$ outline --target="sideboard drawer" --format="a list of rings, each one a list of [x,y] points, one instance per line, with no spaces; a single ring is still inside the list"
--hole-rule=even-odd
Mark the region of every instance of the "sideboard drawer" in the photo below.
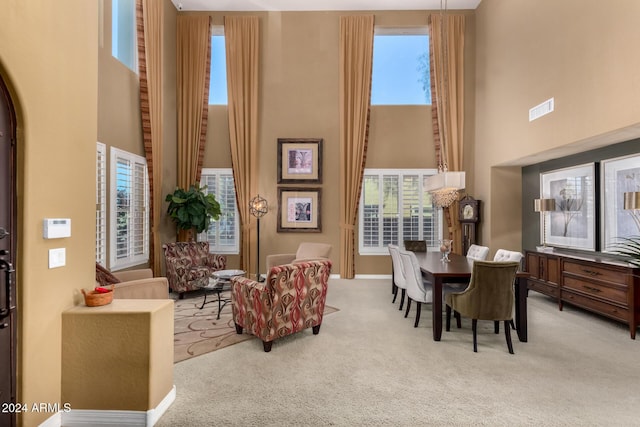
[[[589,264],[585,264],[571,260],[564,260],[563,271],[565,273],[570,273],[587,278],[621,284],[626,284],[628,279],[628,273],[625,271],[618,270],[595,265],[593,263]]]
[[[623,285],[617,287],[613,286],[608,286],[603,284],[595,283],[574,278],[574,277],[565,275],[563,283],[564,287],[573,290],[575,290],[588,295],[609,300],[614,301],[627,306],[628,302],[627,297],[627,287]]]
[[[629,311],[625,308],[599,301],[586,296],[585,296],[564,290],[562,292],[562,299],[567,302],[594,311],[612,318],[627,322],[629,319]]]

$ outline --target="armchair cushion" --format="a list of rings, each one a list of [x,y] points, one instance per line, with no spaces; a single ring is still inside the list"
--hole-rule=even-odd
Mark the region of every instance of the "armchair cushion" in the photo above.
[[[322,260],[276,266],[271,268],[265,282],[257,282],[241,276],[232,278],[232,310],[237,332],[242,333],[243,328],[263,341],[264,351],[270,351],[273,340],[312,327],[316,334],[322,322],[331,267],[331,260]]]

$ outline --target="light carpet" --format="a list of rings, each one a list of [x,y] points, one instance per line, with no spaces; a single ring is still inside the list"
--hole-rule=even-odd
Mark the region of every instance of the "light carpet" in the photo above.
[[[442,342],[432,341],[431,305],[424,305],[419,327],[414,329],[415,307],[407,319],[398,309],[398,302],[391,304],[390,280],[352,280],[330,279],[327,304],[341,308],[339,312],[325,317],[318,336],[306,331],[275,341],[271,353],[263,353],[260,340],[249,340],[174,365],[174,381],[177,391],[176,399],[159,421],[156,426],[424,426],[640,426],[639,368],[640,340],[631,340],[626,326],[566,305],[561,313],[554,301],[531,290],[529,296],[529,342],[521,343],[514,337],[514,356],[508,353],[503,333],[495,336],[491,322],[479,322],[478,353],[473,353],[470,321],[463,319],[463,328],[443,331]]]
[[[260,341],[255,337],[247,333],[237,334],[235,328],[232,316],[231,303],[226,304],[221,310],[220,319],[217,319],[218,307],[217,297],[215,294],[207,295],[206,303],[201,310],[204,299],[204,290],[192,294],[181,300],[176,299],[174,309],[174,362],[178,362],[223,348],[233,344],[252,339]],[[324,316],[337,311],[335,307],[325,306]],[[230,298],[230,291],[224,291],[220,297],[224,300]]]

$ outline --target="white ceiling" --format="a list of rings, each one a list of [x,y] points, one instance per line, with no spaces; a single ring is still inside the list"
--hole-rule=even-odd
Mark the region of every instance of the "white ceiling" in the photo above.
[[[171,0],[178,10],[187,11],[320,11],[345,10],[439,10],[445,2],[447,9],[476,9],[481,0],[357,0]]]

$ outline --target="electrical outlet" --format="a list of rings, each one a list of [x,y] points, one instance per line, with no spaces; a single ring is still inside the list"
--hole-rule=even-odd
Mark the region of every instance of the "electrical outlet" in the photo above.
[[[49,249],[49,268],[56,268],[60,267],[65,266],[66,262],[66,248],[59,248],[55,249]]]

